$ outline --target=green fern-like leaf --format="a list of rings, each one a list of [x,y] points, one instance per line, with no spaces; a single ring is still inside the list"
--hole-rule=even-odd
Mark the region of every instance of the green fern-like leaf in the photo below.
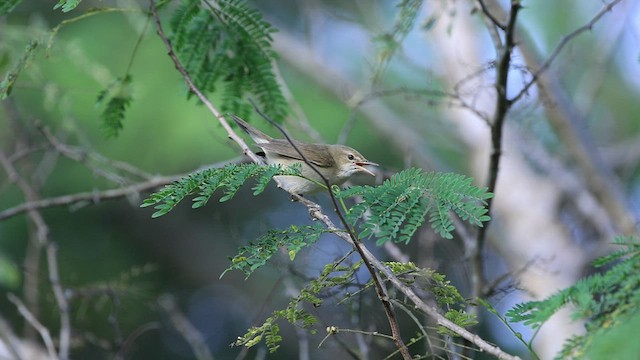
[[[466,301],[461,295],[455,286],[451,285],[450,281],[446,279],[445,275],[439,273],[432,269],[418,267],[412,262],[405,263],[393,262],[385,262],[385,265],[389,267],[398,278],[402,280],[408,285],[415,286],[428,291],[434,295],[437,304],[441,307],[462,307],[466,305]]]
[[[206,169],[189,175],[172,184],[166,186],[161,190],[149,196],[140,207],[155,206],[156,212],[151,216],[155,218],[167,214],[184,198],[197,192],[197,196],[193,200],[192,208],[198,208],[204,206],[217,189],[222,189],[224,194],[221,198],[221,202],[230,200],[244,183],[250,178],[258,177],[259,181],[253,191],[256,195],[262,192],[271,178],[278,175],[301,176],[300,167],[282,168],[278,166],[263,166],[255,164],[233,164],[220,168]]]
[[[347,214],[347,221],[354,223],[363,218],[361,237],[376,236],[378,245],[391,241],[408,243],[415,232],[424,222],[427,216],[433,229],[446,238],[451,238],[454,226],[450,217],[452,212],[456,213],[461,219],[477,226],[483,226],[483,223],[489,220],[485,206],[486,200],[493,195],[485,190],[472,185],[472,179],[458,174],[434,173],[424,173],[420,169],[412,168],[396,174],[379,186],[359,186],[337,193],[342,198],[360,196],[363,200],[351,208]]]
[[[60,0],[54,7],[53,9],[56,10],[60,8],[62,9],[62,12],[67,12],[71,11],[77,7],[80,3],[83,0]]]
[[[239,0],[223,0],[212,3],[193,0],[183,0],[178,9],[174,12],[170,22],[172,30],[171,40],[176,52],[199,89],[205,92],[212,92],[221,90],[222,110],[244,116],[248,115],[252,109],[244,99],[248,95],[255,97],[265,113],[275,119],[283,119],[287,112],[287,104],[274,74],[272,64],[276,56],[271,47],[271,35],[275,30],[270,24],[263,20],[260,13]]]
[[[100,106],[106,102],[101,118],[102,122],[101,127],[106,138],[117,137],[120,132],[123,128],[123,123],[126,109],[130,104],[132,100],[131,92],[131,77],[128,75],[123,78],[119,78],[112,84],[98,94],[96,105]]]
[[[302,308],[304,303],[316,307],[322,305],[322,300],[319,294],[333,288],[347,286],[353,283],[355,275],[362,265],[362,260],[352,265],[341,265],[339,260],[338,262],[327,264],[317,278],[310,281],[308,285],[303,288],[298,296],[291,299],[286,309],[278,310],[274,311],[270,317],[268,317],[262,325],[252,327],[232,345],[237,346],[245,346],[250,347],[254,346],[264,339],[267,346],[272,353],[277,350],[283,337],[278,336],[278,331],[272,330],[277,326],[276,321],[282,319],[287,321],[291,324],[297,325],[305,329],[309,329],[312,334],[318,332],[314,329],[310,329],[319,321],[311,314]]]
[[[299,251],[315,243],[326,229],[319,224],[314,224],[309,226],[297,226],[293,225],[287,229],[283,230],[271,230],[259,238],[254,242],[240,248],[238,254],[231,259],[231,266],[222,273],[221,277],[229,271],[234,270],[240,270],[248,277],[256,270],[266,264],[269,259],[278,252],[279,248],[285,248],[292,262]]]
[[[453,310],[449,310],[445,313],[445,317],[457,325],[463,327],[469,327],[477,324],[478,323],[476,315],[468,313],[462,310],[451,309]],[[443,326],[438,326],[438,333],[447,335],[452,336],[460,336],[457,333]]]
[[[635,237],[620,237],[615,239],[615,243],[625,248],[611,255],[599,259],[595,262],[599,267],[610,266],[608,270],[590,276],[542,301],[533,301],[517,305],[505,314],[512,322],[521,322],[534,328],[539,328],[554,314],[567,305],[572,305],[572,314],[574,319],[586,319],[586,334],[574,337],[567,342],[557,357],[563,359],[581,358],[590,357],[593,342],[610,333],[614,333],[628,325],[628,320],[637,310],[640,306],[640,240]],[[593,349],[602,350],[599,346]]]

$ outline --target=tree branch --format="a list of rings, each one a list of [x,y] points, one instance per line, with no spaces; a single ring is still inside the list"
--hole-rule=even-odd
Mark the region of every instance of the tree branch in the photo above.
[[[17,308],[19,312],[27,321],[31,326],[35,328],[42,338],[49,355],[50,359],[59,359],[53,340],[48,329],[38,321],[38,319],[30,312],[22,301],[18,297],[10,293],[6,295],[11,303],[12,302]]]
[[[60,282],[58,271],[58,266],[56,252],[56,245],[49,239],[49,229],[40,212],[34,209],[28,211],[29,217],[36,226],[39,245],[46,248],[49,278],[52,288],[60,313],[60,319],[59,350],[58,355],[60,359],[64,360],[68,359],[71,330],[71,326],[68,302]],[[33,188],[20,176],[15,168],[5,155],[3,151],[0,151],[0,162],[10,178],[20,189],[23,193],[26,200],[30,202],[37,201],[39,196]]]
[[[498,174],[502,148],[502,143],[503,125],[511,105],[507,98],[507,90],[511,59],[512,52],[515,46],[514,35],[516,22],[518,13],[521,8],[520,0],[512,0],[510,13],[508,23],[505,30],[505,43],[502,49],[498,63],[495,86],[497,98],[493,121],[491,125],[491,132],[492,150],[488,172],[489,176],[487,183],[488,191],[494,193],[496,188]],[[471,297],[474,298],[484,295],[482,292],[485,286],[484,265],[483,250],[486,242],[487,232],[490,221],[478,230],[475,246],[471,249],[472,277],[472,281]],[[488,214],[491,213],[492,202],[493,198],[487,199],[487,206]]]
[[[526,94],[527,94],[529,90],[539,79],[543,72],[545,72],[556,58],[564,47],[572,40],[584,32],[590,31],[593,27],[606,13],[611,11],[621,0],[613,0],[602,8],[589,22],[570,33],[564,36],[554,49],[550,56],[539,66],[538,70],[533,73],[531,79],[518,94],[509,100],[510,103],[515,103]]]
[[[86,205],[99,203],[106,200],[114,200],[152,190],[152,189],[175,182],[188,175],[188,172],[183,174],[164,176],[155,176],[147,180],[129,186],[106,190],[90,192],[85,192],[29,201],[5,210],[0,211],[0,221],[7,219],[20,214],[34,210],[85,203]],[[232,159],[232,160],[216,163],[194,170],[195,172],[205,168],[216,167],[220,167],[232,163],[236,163],[241,161],[241,159]]]

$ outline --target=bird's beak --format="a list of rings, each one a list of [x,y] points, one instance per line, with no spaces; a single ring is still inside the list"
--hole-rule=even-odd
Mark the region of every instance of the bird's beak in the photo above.
[[[375,177],[375,174],[371,171],[364,167],[365,166],[379,166],[377,163],[371,162],[367,160],[363,161],[354,163],[359,167],[359,169],[368,174]]]

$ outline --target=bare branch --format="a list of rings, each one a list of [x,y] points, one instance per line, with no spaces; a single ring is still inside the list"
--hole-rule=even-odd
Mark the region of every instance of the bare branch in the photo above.
[[[34,210],[40,209],[78,204],[86,205],[99,203],[106,200],[111,200],[118,199],[129,196],[137,195],[142,192],[152,190],[160,186],[166,185],[179,180],[190,173],[165,176],[155,176],[148,180],[124,187],[100,191],[79,193],[50,198],[40,199],[26,202],[8,209],[0,211],[0,221],[4,220],[17,215]],[[196,171],[206,168],[215,168],[241,161],[241,159],[233,159],[231,160],[213,164],[194,170]]]
[[[59,358],[63,360],[68,359],[71,331],[71,326],[68,302],[63,289],[60,283],[56,253],[56,246],[49,238],[49,229],[40,212],[36,210],[28,210],[29,217],[36,226],[39,245],[46,247],[49,276],[49,278],[60,313]],[[0,162],[11,180],[20,188],[24,195],[26,200],[30,202],[39,200],[39,196],[33,188],[20,176],[15,168],[2,151],[0,151]]]
[[[30,312],[22,301],[18,297],[13,294],[9,293],[7,296],[9,300],[16,306],[19,312],[40,335],[41,336],[49,355],[50,359],[59,359],[58,355],[56,351],[54,343],[48,329],[38,321],[34,315]]]
[[[489,164],[487,185],[488,191],[494,193],[496,188],[500,161],[502,150],[502,145],[503,125],[511,105],[507,98],[507,89],[512,53],[515,46],[514,36],[517,17],[521,6],[519,0],[512,0],[510,13],[507,26],[505,30],[505,42],[497,66],[497,70],[495,86],[497,95],[496,102],[496,108],[494,114],[494,119],[491,125],[491,133],[492,151]],[[490,222],[486,222],[478,231],[475,246],[473,246],[471,254],[472,274],[472,284],[471,297],[474,298],[481,296],[485,285],[483,250],[486,242],[487,232]],[[493,197],[486,200],[488,213],[491,213],[492,201]]]
[[[213,357],[204,338],[201,333],[177,307],[175,300],[172,296],[167,294],[161,297],[158,301],[160,306],[168,315],[170,320],[174,327],[183,337],[191,347],[197,360],[213,360]]]
[[[590,31],[593,27],[604,15],[612,10],[621,0],[613,0],[602,8],[589,22],[563,37],[559,43],[556,46],[551,54],[540,66],[537,71],[533,73],[531,79],[518,94],[509,100],[510,103],[515,103],[527,93],[533,84],[535,84],[543,72],[546,71],[562,50],[570,41],[584,32]]]
[[[50,129],[39,122],[36,122],[36,126],[41,132],[47,140],[59,153],[68,158],[82,163],[88,168],[101,175],[113,180],[113,174],[108,174],[105,170],[92,163],[94,162],[108,165],[118,170],[124,171],[130,174],[143,179],[151,179],[152,175],[128,163],[110,159],[101,154],[94,151],[90,151],[74,146],[68,145],[64,143],[51,133]],[[125,181],[116,178],[116,183],[122,183]]]
[[[493,25],[497,27],[502,30],[506,30],[507,26],[497,19],[493,14],[488,8],[484,1],[485,0],[477,0],[478,4],[479,4],[484,15],[488,18],[489,18]]]

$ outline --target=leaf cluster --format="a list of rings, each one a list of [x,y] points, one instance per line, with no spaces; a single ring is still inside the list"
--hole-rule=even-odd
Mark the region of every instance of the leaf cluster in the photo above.
[[[293,166],[288,168],[283,168],[279,166],[266,166],[251,163],[247,164],[231,164],[221,168],[211,168],[193,173],[167,186],[145,199],[141,207],[155,206],[156,212],[151,216],[155,218],[166,214],[186,197],[197,192],[198,196],[193,199],[192,208],[199,208],[205,205],[216,190],[222,189],[224,194],[219,201],[224,202],[230,200],[247,180],[251,178],[257,178],[256,183],[252,189],[255,196],[263,192],[273,176],[282,175],[301,176],[300,167]]]
[[[388,241],[408,243],[415,232],[423,223],[427,215],[433,229],[443,237],[450,239],[454,226],[449,213],[453,212],[463,220],[480,227],[491,218],[487,215],[486,202],[493,195],[484,188],[473,186],[471,178],[459,174],[430,172],[426,173],[416,168],[410,168],[394,175],[379,186],[356,186],[339,193],[339,198],[359,197],[363,200],[351,208],[347,214],[347,220],[353,224],[362,219],[363,221],[360,237],[377,237],[377,244],[381,245]]]
[[[326,229],[320,223],[316,223],[306,226],[301,226],[291,225],[288,229],[282,230],[270,230],[265,234],[261,236],[254,242],[249,243],[249,245],[241,247],[238,254],[231,259],[231,266],[224,271],[221,277],[229,271],[234,270],[240,270],[248,277],[256,270],[265,264],[281,248],[285,248],[291,261],[293,261],[300,250],[315,243]]]
[[[245,95],[254,95],[265,113],[275,119],[283,119],[287,112],[287,104],[274,74],[272,63],[277,56],[271,47],[272,40],[271,34],[276,31],[270,24],[263,20],[261,14],[256,10],[249,7],[241,0],[224,0],[213,2],[205,2],[198,0],[184,0],[172,15],[171,20],[172,35],[171,40],[175,51],[198,88],[204,92],[213,92],[222,85],[222,111],[235,113],[242,117],[247,117],[251,109],[243,99]]]
[[[130,104],[132,100],[131,82],[132,80],[130,75],[125,76],[117,79],[110,85],[99,93],[96,102],[96,106],[101,106],[105,103],[101,116],[102,123],[101,126],[104,136],[108,138],[117,137],[120,132],[123,128],[123,122],[126,109]]]
[[[450,281],[446,279],[446,276],[432,269],[418,267],[412,262],[405,263],[395,262],[384,262],[396,276],[406,284],[410,286],[414,286],[433,295],[438,307],[445,311],[445,317],[456,324],[462,327],[468,327],[477,324],[477,319],[475,315],[467,313],[464,309],[468,304],[455,286],[451,285]],[[437,333],[453,336],[459,335],[444,327],[440,326]]]
[[[59,2],[54,6],[53,10],[61,9],[62,12],[69,12],[76,8],[80,3],[83,0],[59,0]]]
[[[270,317],[268,317],[262,325],[252,327],[242,336],[240,337],[231,345],[251,347],[259,343],[264,339],[266,345],[270,352],[274,352],[279,348],[282,338],[279,334],[279,327],[276,322],[283,319],[294,325],[298,325],[307,330],[317,323],[317,319],[307,311],[301,308],[305,303],[314,307],[320,307],[323,301],[319,294],[330,288],[346,286],[350,284],[354,275],[362,265],[362,260],[352,265],[340,265],[340,260],[339,262],[327,264],[319,276],[302,289],[299,295],[291,300],[286,309],[274,311]],[[311,333],[317,332],[314,328]]]
[[[573,337],[565,345],[558,358],[583,358],[592,348],[592,342],[626,324],[628,320],[637,317],[637,310],[640,306],[640,240],[634,237],[620,236],[614,240],[615,244],[622,246],[621,250],[599,259],[594,262],[595,267],[611,267],[605,271],[592,275],[542,301],[532,301],[517,305],[505,314],[512,322],[521,322],[535,329],[539,328],[554,314],[564,307],[571,305],[573,318],[586,320],[586,334]]]

